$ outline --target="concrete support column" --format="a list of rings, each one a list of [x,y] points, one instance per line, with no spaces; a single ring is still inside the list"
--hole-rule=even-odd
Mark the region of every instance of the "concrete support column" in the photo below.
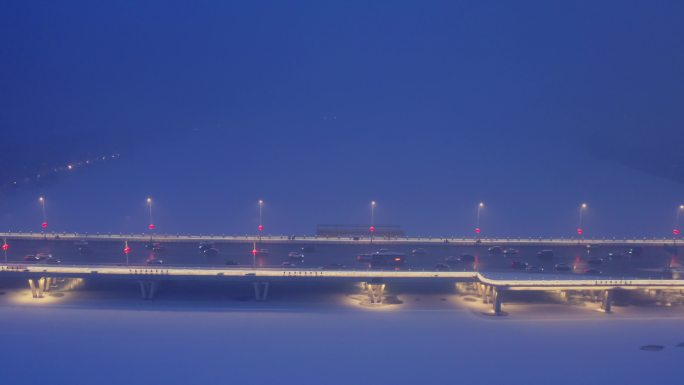
[[[604,290],[602,295],[601,310],[602,310],[607,313],[611,312],[612,308],[612,305],[614,290]]]
[[[504,290],[504,289],[492,287],[492,298],[493,310],[493,314],[499,316],[504,314],[502,310],[502,294]]]
[[[32,294],[33,299],[34,298],[42,298],[43,296],[42,281],[41,283],[42,277],[37,283],[35,279],[28,279],[29,286]]]
[[[369,297],[372,304],[382,304],[384,295],[385,285],[384,283],[368,283],[367,285]]]
[[[269,286],[269,282],[253,282],[253,285],[255,293],[255,300],[258,301],[266,301],[268,293]]]
[[[142,299],[146,300],[150,300],[154,299],[154,297],[158,289],[159,285],[159,281],[151,280],[139,280],[139,283],[141,291],[141,295]]]

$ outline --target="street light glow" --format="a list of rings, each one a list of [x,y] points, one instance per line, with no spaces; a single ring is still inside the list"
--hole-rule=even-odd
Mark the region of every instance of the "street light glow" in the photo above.
[[[146,201],[147,201],[148,204],[152,203],[152,198],[150,197],[148,197]]]
[[[582,203],[581,206],[582,209],[587,208],[587,204],[586,203]]]

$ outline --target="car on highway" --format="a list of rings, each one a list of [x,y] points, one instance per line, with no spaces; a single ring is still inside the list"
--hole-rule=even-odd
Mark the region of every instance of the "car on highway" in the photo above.
[[[493,246],[487,249],[490,254],[502,254],[503,252],[503,251],[502,247],[498,246]]]
[[[505,255],[508,256],[512,255],[516,255],[518,254],[518,250],[513,248],[508,248],[503,251],[504,256]]]
[[[544,268],[543,266],[539,266],[529,265],[525,270],[528,272],[535,273],[539,273],[544,272]]]
[[[541,260],[545,261],[549,261],[553,260],[554,254],[552,250],[546,249],[548,250],[542,250],[537,253],[537,257]]]
[[[225,265],[234,266],[239,264],[235,261],[231,260],[227,260],[225,263]]]
[[[592,268],[588,269],[586,269],[583,273],[587,275],[601,275],[602,273],[600,270]]]
[[[302,254],[303,253],[308,253],[315,252],[316,250],[314,246],[308,245],[301,247]]]
[[[603,259],[593,257],[595,258],[590,258],[587,260],[587,264],[593,266],[599,266],[603,263]]]
[[[48,253],[46,253],[40,252],[42,253],[38,253],[34,256],[39,260],[45,260],[51,258],[52,258],[52,254]]]
[[[52,256],[48,257],[50,258],[46,258],[45,262],[48,264],[61,264],[61,260],[56,258]]]
[[[427,253],[427,251],[425,249],[421,248],[416,248],[418,249],[413,249],[412,252],[413,255],[426,255]]]
[[[145,248],[149,250],[151,250],[155,252],[160,252],[165,250],[165,248],[161,243],[157,242],[153,243],[149,243],[145,245]]]
[[[295,261],[303,262],[304,258],[304,254],[297,252],[289,252],[288,254],[288,258],[292,260],[297,260]]]
[[[283,262],[282,262],[281,266],[284,267],[294,267],[295,265],[294,263],[287,261]]]
[[[471,263],[475,262],[476,259],[475,256],[468,254],[462,254],[457,260],[458,262],[463,263]]]
[[[201,252],[202,252],[206,250],[213,249],[214,247],[214,243],[212,242],[201,242],[198,247]]]
[[[518,270],[527,269],[529,265],[528,264],[528,263],[520,261],[512,261],[511,264],[511,268]]]
[[[625,256],[621,253],[617,252],[611,252],[607,254],[607,258],[612,261],[615,260],[619,260],[623,258]]]
[[[435,270],[440,271],[448,271],[450,270],[450,266],[446,264],[442,263],[439,263],[435,265]]]
[[[202,249],[201,252],[203,256],[214,256],[218,255],[219,251],[218,249],[212,247],[210,248]]]
[[[643,248],[640,246],[636,246],[629,249],[628,253],[631,257],[635,257],[640,256],[643,254]]]
[[[566,272],[571,270],[571,268],[568,264],[562,263],[558,263],[554,266],[554,270],[558,272]]]
[[[144,262],[148,265],[161,265],[164,263],[162,259],[153,258],[149,258]]]
[[[24,261],[39,261],[39,259],[36,255],[30,254],[31,255],[26,255],[23,257]]]

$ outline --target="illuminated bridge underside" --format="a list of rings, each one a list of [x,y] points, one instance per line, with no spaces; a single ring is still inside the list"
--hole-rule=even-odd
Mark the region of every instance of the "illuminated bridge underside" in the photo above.
[[[511,290],[550,291],[566,292],[575,290],[598,292],[602,293],[601,310],[610,313],[614,290],[626,290],[645,289],[658,292],[684,290],[684,280],[676,279],[567,279],[541,274],[526,280],[499,274],[495,277],[489,277],[479,272],[405,271],[392,271],[366,270],[360,271],[315,269],[213,268],[181,267],[157,269],[144,267],[89,265],[78,266],[24,265],[0,265],[0,277],[15,277],[27,279],[34,298],[43,298],[43,292],[50,290],[51,284],[57,278],[75,278],[79,280],[105,278],[133,280],[138,281],[143,299],[149,300],[153,299],[161,281],[177,280],[245,281],[253,284],[256,301],[266,301],[270,282],[363,282],[373,305],[382,303],[386,284],[394,282],[407,282],[424,283],[440,281],[448,281],[456,283],[456,287],[465,285],[475,289],[483,297],[483,303],[492,303],[492,314],[503,315],[502,306],[504,293]]]
[[[180,267],[159,269],[142,267],[89,265],[84,266],[16,265],[0,265],[0,277],[13,275],[30,278],[37,277],[57,277],[80,278],[106,277],[128,279],[154,278],[156,280],[192,279],[204,280],[273,281],[295,282],[302,281],[317,281],[321,282],[350,281],[354,282],[376,280],[387,282],[428,282],[438,280],[447,280],[455,282],[478,282],[485,285],[510,290],[579,290],[585,289],[598,290],[621,289],[684,289],[684,279],[565,279],[541,274],[531,279],[519,279],[502,276],[493,278],[479,272],[424,271],[340,270],[312,269],[293,269],[209,268]]]

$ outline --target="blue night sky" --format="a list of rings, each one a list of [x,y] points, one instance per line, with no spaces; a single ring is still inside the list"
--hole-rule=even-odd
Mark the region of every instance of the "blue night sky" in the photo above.
[[[319,223],[368,224],[370,200],[378,200],[377,223],[403,225],[409,234],[471,235],[478,201],[486,202],[482,225],[485,235],[574,235],[580,202],[589,202],[585,225],[588,236],[668,236],[674,224],[677,204],[684,203],[684,148],[681,134],[684,120],[684,3],[680,1],[436,1],[432,2],[316,1],[174,2],[2,1],[0,13],[0,230],[39,230],[41,215],[37,197],[44,194],[52,231],[140,232],[146,229],[145,197],[153,196],[155,220],[160,232],[255,233],[258,199],[265,199],[266,233],[311,234]],[[55,168],[116,152],[120,158],[37,179]]]

